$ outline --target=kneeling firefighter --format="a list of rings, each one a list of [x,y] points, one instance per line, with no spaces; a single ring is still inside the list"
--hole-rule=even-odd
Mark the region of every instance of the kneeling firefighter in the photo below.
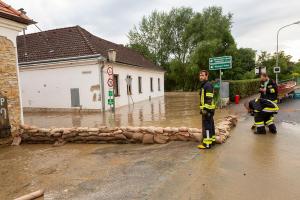
[[[279,109],[279,108],[276,103],[275,103],[270,100],[259,98],[257,99],[252,100],[247,104],[249,105],[245,105],[248,110],[248,112],[252,114],[254,117],[255,124],[254,124],[253,128],[256,129],[255,133],[260,134],[266,134],[266,131],[265,126],[268,126],[270,132],[274,134],[278,133],[277,132],[276,127],[274,123],[274,119],[273,114],[277,114]]]
[[[199,145],[198,144],[198,148],[203,149],[207,149],[211,148],[212,145],[214,145],[216,140],[215,133],[214,119],[213,118],[215,110],[215,106],[213,98],[214,94],[213,93],[213,88],[212,84],[208,81],[208,75],[209,75],[208,71],[204,70],[200,71],[199,76],[201,82],[200,93],[200,113],[202,116],[202,125],[203,139],[203,143]]]

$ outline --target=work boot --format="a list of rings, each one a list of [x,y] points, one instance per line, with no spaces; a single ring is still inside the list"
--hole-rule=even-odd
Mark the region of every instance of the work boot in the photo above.
[[[212,147],[209,145],[201,144],[197,146],[199,149],[210,149]]]
[[[273,134],[277,134],[277,132],[275,124],[271,124],[270,126],[269,124],[269,131]]]
[[[253,132],[256,134],[266,134],[266,132],[265,127],[257,127],[256,131]]]
[[[256,126],[254,125],[252,125],[251,128],[251,130],[255,130]]]

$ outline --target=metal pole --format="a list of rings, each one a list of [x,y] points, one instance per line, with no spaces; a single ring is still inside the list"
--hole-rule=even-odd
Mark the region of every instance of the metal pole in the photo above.
[[[220,87],[219,91],[220,95],[219,93],[220,97],[220,108],[222,108],[222,98],[221,94],[222,88],[222,73],[221,69],[219,70],[220,74]]]
[[[293,25],[300,24],[300,21],[296,21],[298,22],[295,22],[291,24],[286,25],[278,29],[277,34],[277,41],[276,56],[276,67],[279,67],[279,55],[278,51],[279,47],[278,42],[279,44],[279,34],[281,30],[289,26]],[[278,73],[276,73],[276,82],[278,85]]]
[[[276,67],[278,67],[279,63],[279,56],[278,52],[279,46],[278,48],[279,38],[279,33],[282,28],[285,28],[283,27],[281,28],[277,31],[277,41],[276,56]],[[274,74],[276,75],[276,84],[278,84],[278,73]]]

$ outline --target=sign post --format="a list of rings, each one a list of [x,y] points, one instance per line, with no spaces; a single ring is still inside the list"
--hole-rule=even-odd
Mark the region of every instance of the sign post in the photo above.
[[[107,69],[108,79],[107,84],[109,88],[108,95],[109,96],[108,100],[108,104],[111,108],[111,109],[114,113],[115,109],[115,105],[114,90],[114,83],[113,70],[112,66],[109,66],[109,64]]]
[[[221,57],[217,57],[209,58],[209,70],[219,70],[220,74],[220,108],[222,108],[222,96],[221,98],[222,90],[222,69],[231,69],[232,67],[232,56],[223,56]]]
[[[276,75],[276,84],[278,84],[278,75],[281,71],[281,68],[279,67],[274,67],[273,70]]]

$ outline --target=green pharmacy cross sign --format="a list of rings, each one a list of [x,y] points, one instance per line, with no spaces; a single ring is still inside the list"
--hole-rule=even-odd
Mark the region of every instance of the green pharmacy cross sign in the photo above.
[[[114,103],[114,99],[108,99],[108,103],[109,105],[113,105]]]
[[[224,56],[220,57],[217,57],[209,58],[209,70],[214,70],[227,69],[231,69],[232,67],[232,57],[230,56]]]

